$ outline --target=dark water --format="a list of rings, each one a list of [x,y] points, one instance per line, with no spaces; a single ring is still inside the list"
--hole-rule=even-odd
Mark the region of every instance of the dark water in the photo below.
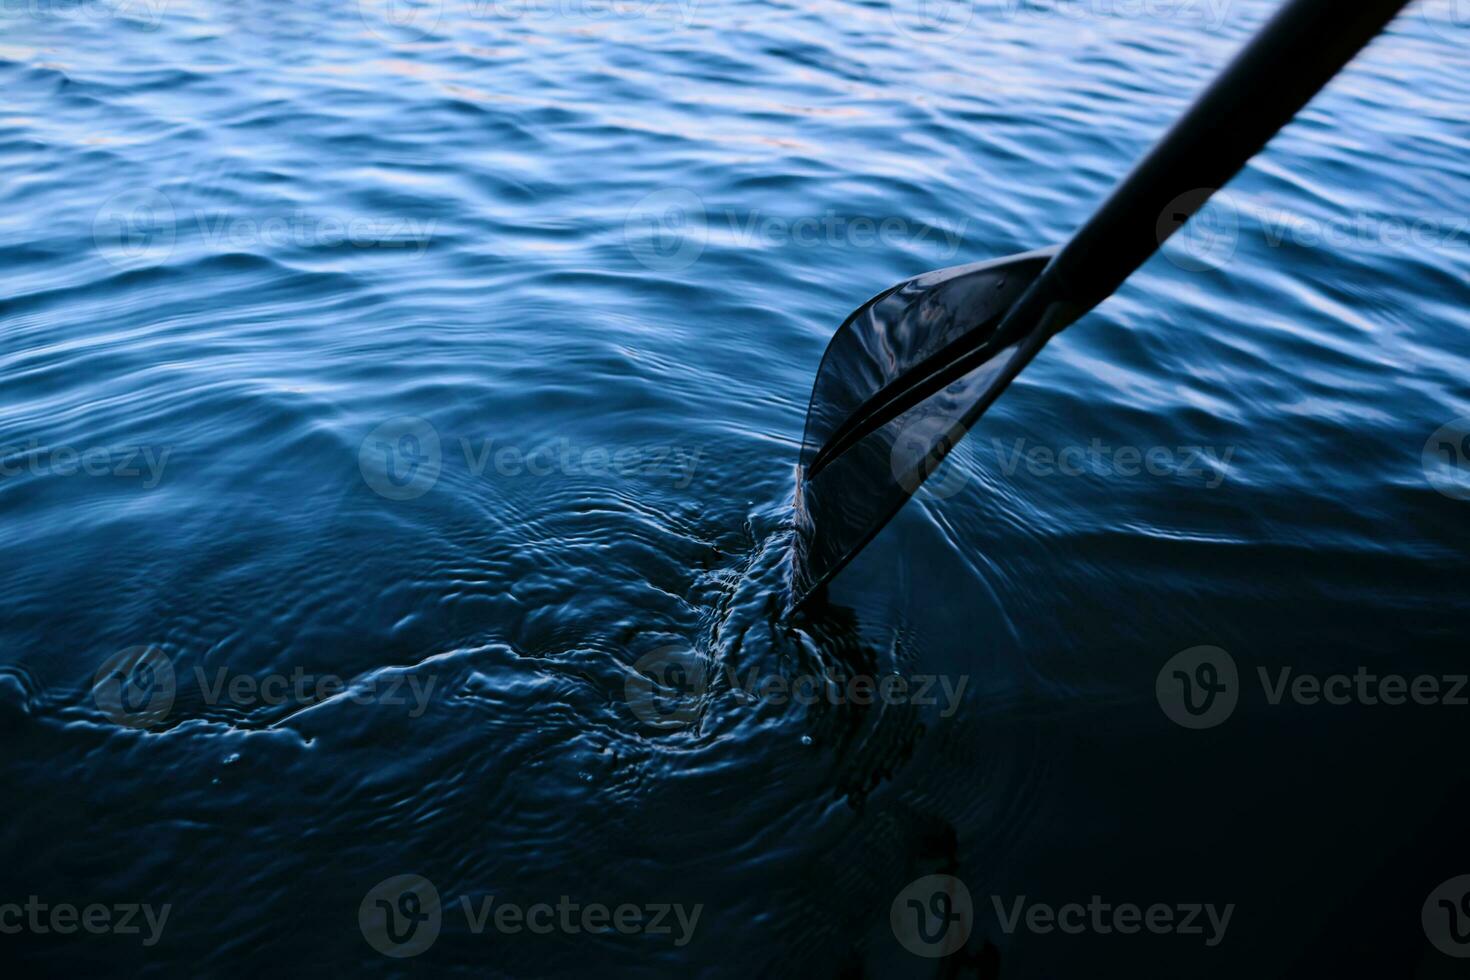
[[[430,972],[478,975],[937,976],[1459,975],[1450,913],[1430,892],[1469,870],[1464,706],[1444,702],[1465,666],[1470,538],[1470,129],[1470,22],[1453,2],[1414,8],[1117,297],[1052,343],[914,501],[833,586],[830,605],[789,631],[778,621],[796,456],[813,374],[830,334],[857,303],[901,278],[1060,242],[1274,5],[750,3],[196,2],[35,3],[0,12],[0,449],[3,790],[0,945],[19,975]],[[1004,917],[1022,908],[1080,903],[1232,907],[1225,929],[1064,932]],[[946,912],[910,883],[939,873],[970,894],[965,948],[939,959],[916,955],[911,906]],[[545,932],[475,924],[486,898],[534,916],[537,903],[633,907],[619,928],[591,933],[572,912]],[[1376,674],[1338,705],[1269,692],[1285,667],[1297,676]],[[898,674],[909,694],[782,695],[779,685]],[[1385,674],[1436,678],[1434,704],[1367,704]],[[1198,717],[1180,708],[1181,678],[1228,688]]]

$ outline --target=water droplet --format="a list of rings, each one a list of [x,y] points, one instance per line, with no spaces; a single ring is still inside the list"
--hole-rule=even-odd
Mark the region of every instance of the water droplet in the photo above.
[[[813,744],[813,740],[812,736],[808,735],[801,735],[801,743],[805,746],[809,746]]]
[[[232,753],[223,760],[225,765],[230,765],[236,762],[240,759],[240,753]]]

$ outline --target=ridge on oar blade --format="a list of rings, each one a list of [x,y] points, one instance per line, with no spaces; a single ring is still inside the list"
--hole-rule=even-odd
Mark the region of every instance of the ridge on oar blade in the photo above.
[[[834,336],[818,370],[809,407],[797,478],[792,578],[794,604],[799,605],[857,554],[920,486],[1014,374],[1011,364],[1029,334],[996,335],[998,325],[1056,253],[1051,249],[926,273],[883,292],[851,314]],[[972,367],[934,393],[908,406],[903,395],[953,359],[953,351],[969,350]]]

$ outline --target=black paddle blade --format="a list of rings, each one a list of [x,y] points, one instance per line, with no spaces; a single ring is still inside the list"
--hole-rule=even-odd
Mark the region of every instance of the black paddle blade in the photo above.
[[[883,292],[853,312],[835,334],[818,369],[808,413],[797,478],[792,580],[794,606],[799,606],[850,561],[899,510],[1039,347],[1028,345],[1031,333],[1008,326],[1004,338],[996,333],[1002,319],[1047,265],[1056,250],[1051,249],[926,273]],[[956,374],[956,367],[964,370],[929,394],[934,379]]]

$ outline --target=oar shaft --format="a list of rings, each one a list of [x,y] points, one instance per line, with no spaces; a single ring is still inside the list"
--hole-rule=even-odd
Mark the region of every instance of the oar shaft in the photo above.
[[[1224,185],[1407,4],[1408,0],[1289,0],[1114,191],[1061,252],[1035,287],[1036,299],[1063,300],[1076,317],[1105,299],[1207,200],[1207,193],[1180,200],[1181,196],[1203,189],[1210,193]]]
[[[883,388],[855,410],[810,463],[809,478],[865,436],[992,358],[998,350],[1016,345],[1017,351],[967,417],[972,422],[1052,336],[1110,295],[1288,122],[1410,1],[1406,0],[1288,0],[1104,202],[1003,318],[993,335],[975,331],[975,347],[937,365]]]

